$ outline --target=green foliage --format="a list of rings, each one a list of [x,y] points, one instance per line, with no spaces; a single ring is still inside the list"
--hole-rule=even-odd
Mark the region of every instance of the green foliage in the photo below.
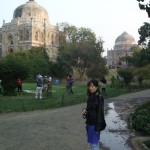
[[[140,73],[138,76],[138,80],[140,86],[142,84],[143,80],[144,79],[142,74]]]
[[[138,55],[137,53],[137,67],[140,67],[150,64],[150,48],[146,48],[148,49],[142,49]],[[140,63],[138,63],[139,60]],[[136,56],[135,55],[135,57],[136,57]]]
[[[72,72],[71,63],[69,65],[69,59],[67,59],[67,55],[63,55],[61,54],[57,57],[57,61],[56,62],[52,64],[51,69],[51,71],[53,75],[61,80],[62,79],[66,76],[67,72],[70,72],[68,73]]]
[[[147,65],[150,64],[150,48],[146,48],[148,49],[143,49],[139,51],[134,51],[133,56],[130,56],[126,57],[126,61],[129,61],[127,62],[131,64],[135,67],[142,67]]]
[[[150,79],[150,65],[147,65],[139,68],[135,68],[133,72],[133,75],[136,76],[142,74],[143,78],[146,79]]]
[[[134,113],[131,118],[132,127],[137,131],[139,131],[144,134],[149,135],[150,135],[150,102],[148,102],[138,107]]]
[[[124,83],[127,85],[129,85],[131,83],[133,76],[132,71],[129,69],[119,69],[117,72],[119,76],[120,76],[124,79]]]
[[[74,26],[70,26],[69,24],[65,23],[61,23],[60,25],[59,23],[60,32],[60,43],[59,54],[63,56],[71,56],[66,58],[66,66],[69,70],[68,66],[74,67],[77,72],[79,73],[81,81],[87,70],[89,75],[92,74],[91,71],[93,71],[93,68],[95,68],[95,64],[97,64],[97,68],[99,71],[99,67],[101,70],[101,72],[107,72],[105,66],[105,61],[103,61],[101,55],[103,51],[103,41],[99,38],[97,41],[95,33],[90,29],[81,27],[82,28],[78,28]],[[60,65],[60,61],[56,62]],[[96,69],[95,72],[97,71],[98,72]],[[102,68],[100,68],[101,67],[102,65]]]
[[[51,65],[52,63],[50,61],[46,51],[48,50],[46,48],[41,46],[42,47],[35,47],[31,48],[31,50],[12,52],[10,56],[14,56],[13,57],[21,59],[26,65],[27,63],[30,69],[29,72],[29,74],[26,80],[30,81],[34,81],[36,75],[40,73],[40,74],[45,75],[50,75],[51,73]]]
[[[91,39],[88,37],[90,37],[89,34],[87,38],[85,38],[85,34],[84,37],[85,39],[86,40],[78,42],[76,46],[73,50],[73,57],[74,63],[73,65],[78,72],[79,72],[80,76],[81,79],[86,72],[88,76],[89,77],[98,78],[102,75],[106,74],[107,70],[105,66],[106,64],[104,60],[101,56],[101,54],[103,51],[103,42],[100,38],[98,41],[95,41],[94,34],[93,36],[90,34],[91,35]],[[83,34],[84,34],[86,33],[84,30]],[[87,32],[86,36],[87,34],[90,32]],[[87,40],[88,38],[89,40],[89,41]],[[83,40],[83,36],[82,39]],[[92,39],[93,38],[93,41]]]
[[[0,79],[2,79],[3,93],[6,95],[13,95],[15,94],[15,90],[17,83],[17,79],[20,78],[22,80],[26,79],[28,75],[29,71],[29,67],[28,63],[24,61],[21,57],[16,57],[13,55],[9,55],[7,56],[0,61]]]
[[[33,79],[34,79],[36,75],[40,73],[40,74],[44,75],[48,75],[52,72],[50,72],[51,62],[50,63],[49,58],[46,51],[46,48],[42,47],[40,47],[34,48],[34,47],[29,51],[28,52],[28,61],[30,62],[31,66],[31,70],[30,74],[32,78]]]
[[[100,79],[98,78],[102,77],[108,73],[108,71],[105,65],[106,64],[97,63],[92,65],[91,64],[91,68],[90,66],[89,69],[87,71],[87,76],[90,78],[95,78]]]
[[[40,74],[45,75],[51,75],[51,71],[52,61],[51,63],[47,54],[47,49],[44,47],[34,47],[30,50],[24,51],[17,51],[10,54],[1,60],[0,65],[0,79],[2,79],[2,83],[4,92],[4,94],[9,95],[14,95],[15,93],[16,83],[18,78],[22,79],[23,80],[34,81],[36,75],[40,73]]]
[[[145,10],[147,12],[149,19],[150,17],[150,2],[147,0],[137,0],[139,3],[139,7],[141,10]],[[140,3],[141,2],[143,3]],[[144,2],[145,2],[145,3],[144,4]]]
[[[117,88],[123,88],[124,84],[123,80],[118,80],[120,79],[116,80],[118,79],[114,80],[114,86]]]
[[[146,141],[142,142],[149,148],[150,148],[150,140],[148,140]]]
[[[150,45],[150,38],[149,40],[150,32],[150,23],[144,22],[144,25],[139,28],[141,29],[138,30],[140,37],[138,38],[140,38],[138,42],[139,46],[141,44],[148,47],[149,49]]]

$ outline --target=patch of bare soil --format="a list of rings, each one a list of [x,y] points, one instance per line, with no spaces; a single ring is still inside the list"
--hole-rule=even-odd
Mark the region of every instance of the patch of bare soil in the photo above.
[[[135,150],[150,150],[143,142],[149,140],[150,140],[150,137],[134,136],[136,137],[132,137],[131,140],[131,144]]]

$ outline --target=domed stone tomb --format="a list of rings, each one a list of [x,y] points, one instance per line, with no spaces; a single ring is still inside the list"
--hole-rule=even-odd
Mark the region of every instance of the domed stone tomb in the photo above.
[[[107,51],[107,61],[109,68],[124,68],[128,67],[128,63],[124,61],[123,62],[120,58],[127,56],[132,56],[133,53],[132,48],[132,47],[136,46],[135,39],[131,35],[126,32],[124,32],[116,38],[114,48],[110,50]]]
[[[4,20],[2,26],[0,29],[0,58],[4,57],[8,54],[15,51],[20,50],[29,50],[33,47],[37,47],[42,46],[46,47],[46,51],[51,61],[52,60],[56,60],[57,54],[58,54],[59,40],[59,34],[58,27],[53,25],[49,22],[49,16],[47,10],[43,7],[33,0],[30,0],[26,2],[26,3],[19,6],[15,9],[13,14],[13,18],[10,23],[6,23]]]
[[[48,22],[49,18],[48,13],[46,9],[40,5],[38,4],[33,0],[29,0],[26,4],[21,5],[16,8],[13,15],[13,19],[20,17],[26,19],[32,19],[30,18],[38,19],[42,18],[44,22],[44,20],[45,18]]]
[[[121,35],[116,38],[114,48],[116,50],[129,49],[134,43],[135,45],[135,39],[130,35],[126,32],[123,32]]]

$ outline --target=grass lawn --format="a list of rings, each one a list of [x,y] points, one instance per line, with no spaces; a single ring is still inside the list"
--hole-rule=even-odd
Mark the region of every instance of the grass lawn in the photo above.
[[[35,95],[34,90],[35,92],[36,86],[36,84],[34,83],[24,83],[23,86],[23,90],[31,90],[34,92],[33,93],[24,92],[23,91],[22,96],[4,96],[0,95],[0,112],[15,112],[28,111],[44,109],[48,109],[52,108],[61,107],[69,105],[73,105],[75,104],[82,103],[86,102],[87,98],[86,91],[87,93],[87,87],[85,82],[75,82],[74,86],[73,87],[74,94],[72,95],[68,95],[68,94],[65,87],[65,83],[64,83],[57,85],[53,85],[52,92],[52,93],[47,99],[45,91],[44,93],[43,91],[43,99],[41,100],[35,100]],[[105,98],[112,97],[135,91],[135,90],[124,88],[110,88],[110,85],[108,85],[106,91],[107,92]]]

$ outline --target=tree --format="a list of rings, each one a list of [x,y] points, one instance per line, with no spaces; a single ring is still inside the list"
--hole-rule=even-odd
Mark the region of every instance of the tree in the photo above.
[[[77,28],[74,26],[70,26],[66,23],[61,23],[59,26],[61,30],[60,45],[59,51],[59,55],[64,56],[62,57],[67,57],[66,60],[66,66],[69,66],[70,64],[71,68],[73,66],[78,72],[80,76],[80,77],[82,81],[82,78],[85,73],[85,71],[87,67],[87,55],[89,54],[85,49],[86,46],[87,48],[87,42],[88,44],[88,48],[89,50],[91,46],[93,46],[91,41],[93,40],[93,36],[95,41],[95,34],[91,32],[91,30],[90,29],[82,28]],[[67,63],[68,61],[68,65]]]
[[[121,60],[125,60],[124,59],[130,64],[134,67],[142,67],[147,65],[150,64],[150,48],[146,48],[148,49],[142,49],[139,51],[135,51],[133,52],[133,56],[128,56],[121,58]]]
[[[87,76],[91,78],[101,79],[99,78],[101,78],[108,73],[108,71],[105,64],[101,63],[96,63],[98,64],[93,64],[87,71]]]
[[[148,23],[144,22],[144,25],[139,28],[141,29],[138,30],[140,37],[138,38],[140,38],[138,42],[139,45],[143,45],[148,48],[150,48],[150,23]]]
[[[139,3],[139,7],[141,10],[145,10],[147,13],[149,18],[150,16],[150,2],[147,1],[149,0],[137,0]],[[141,3],[141,2],[145,2],[146,3]]]
[[[77,27],[73,26],[74,25],[70,25],[67,23],[61,23],[59,24],[58,24],[60,35],[59,33],[60,37],[60,46],[61,46],[67,43],[76,43],[77,37]]]
[[[33,47],[29,50],[23,51],[19,51],[11,53],[11,55],[12,55],[17,58],[21,59],[28,63],[30,67],[30,71],[29,75],[27,79],[29,81],[34,81],[36,75],[40,73],[40,74],[45,75],[50,75],[51,73],[51,66],[52,62],[49,59],[49,57],[46,51],[48,50],[44,47],[42,46],[40,47]]]
[[[143,49],[139,52],[137,52],[133,53],[132,62],[135,67],[140,67],[150,64],[150,48],[146,49]]]
[[[119,75],[120,76],[124,79],[125,84],[128,85],[131,83],[133,76],[132,71],[128,69],[119,69],[117,72]]]
[[[20,78],[21,80],[25,80],[28,76],[29,72],[29,67],[30,65],[25,61],[19,57],[14,57],[16,56],[9,54],[11,55],[8,55],[0,61],[0,78],[2,81],[3,90],[4,95],[13,95],[15,94],[15,90],[17,85],[17,79]]]
[[[52,64],[51,69],[52,74],[56,77],[60,79],[60,80],[66,76],[67,72],[72,72],[72,67],[69,63],[68,60],[69,62],[69,55],[65,54],[63,56],[62,52],[57,58],[57,61],[56,62]]]
[[[77,36],[78,38],[76,46],[73,50],[73,58],[74,62],[73,65],[74,67],[78,72],[80,76],[81,81],[82,81],[84,74],[87,73],[88,77],[97,77],[101,75],[102,71],[99,71],[104,69],[103,65],[105,65],[104,61],[102,61],[103,57],[102,59],[101,55],[103,51],[103,42],[101,38],[100,37],[97,41],[96,38],[95,33],[90,30],[91,29],[85,28],[79,28],[78,36]],[[95,72],[94,74],[93,70],[94,68]]]
[[[78,28],[74,26],[70,26],[69,24],[65,23],[61,23],[60,25],[59,23],[60,33],[60,42],[59,55],[61,55],[64,57],[65,55],[68,56],[66,60],[67,60],[66,65],[67,67],[67,62],[75,69],[76,69],[79,74],[81,80],[82,82],[83,77],[87,71],[89,72],[97,65],[98,65],[97,68],[100,68],[103,63],[105,67],[105,65],[103,60],[102,62],[102,57],[101,55],[104,50],[103,49],[103,41],[100,37],[97,41],[95,33],[91,30],[92,29],[81,27],[82,28]],[[100,69],[103,69],[104,67],[103,68]]]
[[[103,52],[104,51],[103,46],[104,41],[99,37],[100,38],[96,41],[95,46],[95,56],[93,56],[94,60],[95,61],[91,60],[91,64],[87,71],[87,76],[91,78],[100,78],[106,75],[108,72],[106,65],[106,61],[107,62],[105,58],[101,58],[103,57],[101,56]]]
[[[72,53],[73,61],[73,66],[78,72],[80,76],[81,82],[82,80],[84,75],[88,67],[90,66],[91,58],[93,58],[92,55],[92,49],[91,45],[88,44],[90,43],[84,42],[80,42],[80,44],[79,42],[75,48],[74,48]]]
[[[51,74],[50,67],[51,67],[51,63],[52,63],[49,59],[49,57],[46,51],[48,50],[44,47],[34,47],[28,52],[29,54],[29,60],[32,65],[32,70],[31,75],[32,73],[32,78],[35,78],[36,75],[40,73],[42,75],[47,75]]]
[[[142,74],[143,78],[146,79],[150,79],[150,64],[149,64],[147,65],[146,65],[142,67],[138,68],[134,68],[133,75],[138,76],[141,74]]]
[[[75,46],[76,45],[77,33],[77,28],[75,27],[76,26],[70,25],[67,23],[62,23],[58,24],[58,25],[60,33],[59,36],[60,34],[59,40],[60,38],[59,49],[59,53],[56,61],[55,64],[52,65],[56,67],[55,68],[53,67],[52,71],[56,77],[57,77],[61,80],[62,78],[66,76],[67,72],[71,73],[72,72],[73,72],[72,64],[73,60],[72,55],[72,50]],[[56,68],[60,68],[61,69],[56,69]]]

